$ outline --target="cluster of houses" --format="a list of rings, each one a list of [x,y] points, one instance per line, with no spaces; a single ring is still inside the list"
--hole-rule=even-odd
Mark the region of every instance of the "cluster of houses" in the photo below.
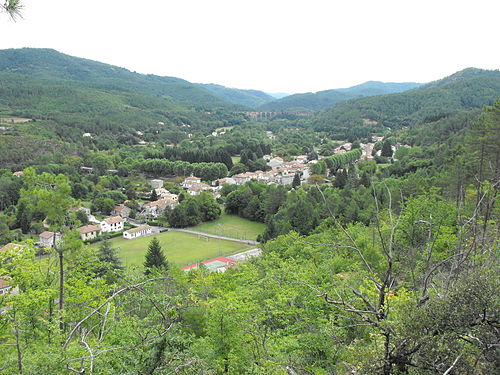
[[[255,180],[270,184],[291,185],[296,173],[300,176],[301,181],[307,180],[310,176],[307,156],[303,155],[296,157],[296,159],[290,162],[286,162],[280,157],[272,157],[269,155],[264,155],[264,159],[267,160],[267,165],[273,169],[269,171],[260,171],[240,173],[228,178],[224,178],[214,181],[214,185],[220,186],[226,184],[242,185],[251,180]]]

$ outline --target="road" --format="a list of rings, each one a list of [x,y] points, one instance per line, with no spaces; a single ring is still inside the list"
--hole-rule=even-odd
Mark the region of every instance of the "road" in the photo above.
[[[212,238],[231,241],[236,242],[252,245],[258,245],[259,243],[260,242],[249,240],[245,240],[228,237],[211,234],[206,233],[187,229],[173,228],[168,228],[169,231],[175,231],[188,233],[195,234],[207,237]]]

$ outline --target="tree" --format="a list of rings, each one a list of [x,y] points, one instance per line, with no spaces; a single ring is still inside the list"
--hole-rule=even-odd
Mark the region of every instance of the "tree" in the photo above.
[[[153,202],[158,200],[158,196],[155,189],[153,189],[150,197],[150,201],[154,201]]]
[[[0,11],[6,12],[10,17],[14,20],[19,17],[22,17],[21,12],[24,6],[21,4],[20,0],[5,0],[5,4],[0,4]]]
[[[297,173],[295,173],[294,178],[292,182],[292,188],[295,188],[300,186],[301,184],[300,175]]]
[[[150,242],[148,248],[145,258],[144,266],[146,275],[150,273],[154,269],[159,269],[168,270],[169,266],[167,261],[164,255],[162,248],[158,239],[155,236]]]
[[[382,147],[381,152],[381,156],[386,157],[392,157],[393,153],[391,143],[386,139],[383,144]]]
[[[110,240],[105,239],[101,244],[98,250],[97,256],[100,263],[99,267],[96,273],[99,277],[103,277],[109,275],[112,280],[117,278],[112,275],[123,271],[122,263],[117,254],[117,250],[111,246]]]

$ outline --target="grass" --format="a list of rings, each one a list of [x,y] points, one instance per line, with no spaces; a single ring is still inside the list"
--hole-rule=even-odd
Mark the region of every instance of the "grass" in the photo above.
[[[220,218],[214,221],[204,223],[188,229],[196,230],[200,232],[247,240],[255,240],[258,235],[263,233],[265,229],[265,224],[252,221],[233,215],[222,214]]]
[[[241,157],[239,156],[231,156],[231,157],[233,164],[239,163],[241,159]]]
[[[236,242],[219,240],[186,233],[169,231],[156,235],[163,249],[165,255],[168,261],[179,266],[183,266],[216,257],[222,255],[229,255],[244,251],[249,249],[255,247]],[[112,247],[119,249],[118,252],[125,266],[142,266],[149,243],[154,236],[150,236],[129,240],[119,237],[110,240]],[[100,243],[96,243],[91,246],[98,247]]]

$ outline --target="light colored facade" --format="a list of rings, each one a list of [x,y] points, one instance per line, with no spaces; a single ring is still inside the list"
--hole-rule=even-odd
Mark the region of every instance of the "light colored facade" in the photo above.
[[[213,189],[208,185],[204,183],[196,183],[198,184],[193,184],[189,187],[187,188],[187,192],[191,195],[198,195],[202,192],[205,191],[209,191]]]
[[[130,216],[131,210],[131,209],[123,204],[120,204],[116,206],[111,213],[116,216],[119,216],[123,218],[127,218]]]
[[[163,186],[163,180],[157,179],[152,179],[154,180],[150,180],[150,185],[152,189],[156,189],[164,187]]]
[[[98,225],[88,225],[80,227],[77,229],[80,233],[80,238],[84,241],[96,238],[98,236],[101,234],[101,227],[98,223]]]
[[[126,239],[132,239],[150,235],[153,234],[153,229],[152,227],[148,225],[143,225],[145,226],[141,226],[134,228],[128,230],[123,232],[123,237]]]
[[[181,185],[182,187],[187,189],[197,184],[201,183],[201,178],[193,176],[186,178]]]
[[[274,169],[275,168],[279,168],[284,162],[284,160],[280,157],[273,157],[267,164],[267,165]]]
[[[54,235],[56,244],[61,241],[61,234],[57,232],[57,233],[52,232],[48,231],[44,231],[46,232],[42,232],[39,236],[40,241],[40,245],[45,248],[53,248],[54,244]]]
[[[124,227],[124,220],[122,217],[118,216],[115,216],[107,218],[100,223],[101,229],[103,233],[123,231]]]

